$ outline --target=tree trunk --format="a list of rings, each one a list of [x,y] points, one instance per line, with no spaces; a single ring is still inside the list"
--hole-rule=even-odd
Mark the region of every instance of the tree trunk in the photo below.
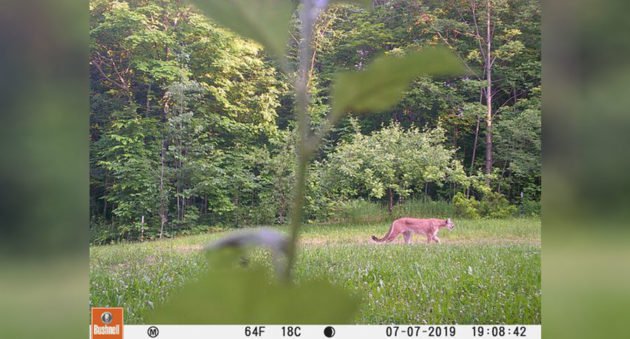
[[[141,230],[140,241],[144,241],[144,215],[142,215],[141,220]]]
[[[148,85],[146,97],[146,104],[145,117],[147,118],[149,117],[150,107],[150,103],[151,87],[151,83],[148,84]]]
[[[287,207],[286,199],[284,194],[281,194],[280,199],[279,209],[278,214],[278,221],[280,224],[284,224],[285,223],[285,219]]]
[[[481,118],[478,114],[477,117],[475,132],[474,141],[472,151],[470,168],[469,172],[469,176],[473,174],[474,166],[476,159],[476,154],[478,142],[479,133],[480,127],[480,122]],[[470,184],[467,188],[466,193],[466,197],[469,198],[470,196]]]
[[[479,115],[477,115],[476,127],[475,130],[474,141],[472,151],[471,159],[471,163],[469,172],[469,176],[473,174],[474,166],[476,159],[476,153],[478,142],[479,133],[480,127],[480,121],[481,119]]]
[[[239,216],[240,211],[239,206],[239,196],[238,192],[236,192],[234,197],[235,213],[235,226],[239,227],[239,221],[240,223]]]
[[[505,161],[501,172],[501,177],[502,179],[505,175],[505,173],[509,164],[509,162]],[[502,181],[498,180],[497,181],[497,191],[498,193],[502,193],[501,191],[500,182]]]
[[[107,199],[103,199],[104,204],[103,207],[103,220],[107,221]],[[105,194],[107,193],[108,181],[107,171],[106,169],[104,176],[104,190]]]
[[[487,83],[486,94],[486,103],[487,107],[486,120],[486,141],[485,164],[485,174],[491,174],[492,172],[493,159],[492,134],[492,62],[493,62],[491,53],[492,43],[491,12],[491,0],[487,0],[487,5],[486,50],[485,67]],[[490,179],[486,179],[487,183]]]
[[[164,226],[167,221],[167,208],[164,193],[164,157],[166,149],[166,140],[162,140],[161,161],[160,184],[159,190],[160,198],[160,206],[159,211],[161,224],[160,227],[160,233],[159,238],[163,238]]]
[[[180,203],[179,188],[179,184],[177,184],[176,191],[176,205],[177,209],[176,212],[176,220],[179,221],[181,220],[180,213],[181,208],[180,207]]]
[[[184,221],[185,212],[187,204],[187,199],[184,197],[182,197],[182,201],[181,216],[181,220]]]
[[[425,202],[427,201],[428,193],[428,182],[426,182],[425,185],[424,196],[423,201]]]
[[[455,125],[454,129],[453,146],[454,149],[457,149],[457,142],[459,135],[459,129],[457,125]]]
[[[391,216],[393,209],[393,199],[394,201],[393,195],[393,191],[390,187],[388,190],[389,199],[388,210],[388,211]]]

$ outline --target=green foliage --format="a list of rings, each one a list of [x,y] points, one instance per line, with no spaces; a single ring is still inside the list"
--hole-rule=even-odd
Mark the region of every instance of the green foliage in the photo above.
[[[291,77],[280,76],[271,61],[263,55],[259,42],[275,58],[289,40],[289,60],[295,60],[296,43],[301,39],[295,18],[292,36],[268,35],[269,30],[280,30],[280,21],[268,28],[266,14],[224,23],[214,17],[213,21],[257,42],[247,41],[211,23],[195,9],[178,2],[92,0],[90,4],[91,146],[91,214],[101,220],[93,225],[93,239],[136,239],[140,217],[145,214],[145,234],[153,235],[160,226],[160,204],[166,204],[166,233],[187,232],[195,223],[240,226],[249,224],[286,222],[294,177],[294,150],[284,146],[286,133],[294,133],[294,97],[288,90]],[[342,128],[332,130],[332,135],[309,168],[305,221],[336,219],[338,209],[347,201],[377,199],[379,205],[392,194],[396,203],[409,197],[451,200],[452,193],[471,184],[485,146],[480,137],[474,163],[470,163],[477,118],[485,113],[478,96],[484,84],[476,74],[482,61],[468,5],[451,2],[421,5],[407,0],[373,7],[371,1],[333,1],[316,22],[312,45],[315,50],[310,68],[311,128],[318,131],[330,112],[381,111],[357,115],[354,130],[342,119]],[[494,13],[496,58],[493,71],[495,83],[495,167],[499,170],[491,180],[493,189],[502,192],[511,203],[519,204],[521,191],[527,200],[540,200],[540,7],[537,2],[521,0],[509,2],[500,1]],[[373,169],[350,158],[337,170],[331,168],[336,146],[350,144],[360,130],[364,136],[376,134],[394,121],[404,130],[441,127],[444,131],[443,144],[454,152],[444,180],[428,181],[412,166],[375,164]],[[386,60],[404,69],[405,78],[422,67],[434,67],[434,63],[399,64],[422,53],[441,51],[431,46],[445,43],[456,57],[440,58],[453,61],[464,60],[472,72],[461,78],[414,76],[397,95],[401,102],[381,108],[387,101],[379,97],[384,79],[378,65]],[[376,93],[341,110],[337,104],[336,85],[338,69],[347,70],[367,88],[376,88]],[[261,2],[243,7],[244,1],[228,2],[205,1],[198,9],[220,6],[239,18],[253,11]],[[373,158],[391,159],[383,148],[371,152]],[[163,140],[166,148],[162,176],[160,158]],[[374,8],[369,12],[338,2]],[[363,81],[378,73],[376,84]],[[287,11],[278,7],[270,16]],[[406,170],[414,173],[405,177],[398,175]],[[211,12],[210,17],[222,15],[220,10]],[[262,34],[274,39],[268,44]],[[477,14],[482,16],[484,8],[479,6]],[[354,84],[341,90],[353,90]],[[123,128],[116,124],[129,123]]]
[[[487,191],[483,194],[483,198],[479,201],[472,197],[467,198],[463,193],[459,192],[453,197],[453,203],[457,215],[464,218],[475,219],[483,218],[498,219],[503,219],[515,216],[518,210],[516,206],[510,204],[508,200],[501,194],[497,192]]]
[[[294,145],[295,135],[288,133],[284,133],[281,140],[274,145],[276,149],[273,155],[269,157],[266,166],[264,167],[266,172],[261,177],[266,178],[269,189],[262,194],[261,200],[273,209],[274,222],[282,224],[287,222],[291,197],[291,190],[293,186],[295,178],[295,149]]]
[[[524,216],[540,216],[541,212],[541,205],[542,205],[540,201],[526,199],[522,201],[520,208],[520,213]]]
[[[194,2],[207,16],[211,18],[219,24],[225,26],[241,36],[255,40],[267,48],[270,53],[279,60],[281,64],[285,65],[285,48],[289,36],[288,32],[289,21],[294,10],[292,1],[280,0],[259,0],[255,1],[243,0],[195,0]]]
[[[329,193],[341,200],[366,195],[373,198],[380,199],[394,193],[402,197],[407,197],[414,191],[420,191],[429,183],[441,185],[447,182],[462,184],[468,180],[457,160],[453,159],[454,151],[443,144],[445,138],[443,129],[438,128],[421,132],[416,128],[404,130],[396,123],[368,136],[359,133],[354,135],[352,141],[340,144],[330,156],[322,169],[325,173],[323,181],[332,180],[324,183]]]
[[[289,323],[302,324],[349,323],[358,307],[357,299],[349,296],[343,289],[335,287],[328,282],[320,280],[303,281],[296,285],[287,285],[271,280],[263,266],[256,266],[245,269],[236,267],[240,257],[231,253],[209,253],[210,268],[170,297],[169,301],[148,312],[144,318],[151,323],[182,324],[256,324]]]
[[[361,7],[368,9],[371,8],[372,4],[372,0],[330,0],[329,2],[330,4],[341,3],[354,4]]]
[[[471,219],[480,219],[479,208],[479,202],[473,197],[468,198],[461,192],[457,192],[453,198],[453,204],[455,207],[455,212],[458,217],[466,218]]]
[[[454,79],[447,82],[421,79],[412,84],[399,104],[379,114],[360,118],[365,131],[378,130],[382,122],[395,119],[405,126],[434,126],[439,123],[448,131],[448,139],[459,147],[457,156],[472,175],[482,165],[479,160],[484,153],[485,145],[477,130],[478,109],[471,110],[471,106],[480,106],[483,87],[484,46],[479,44],[485,30],[486,3],[477,1],[462,2],[456,1],[422,3],[404,0],[377,7],[368,18],[361,14],[340,14],[337,26],[342,33],[336,31],[339,41],[336,48],[323,58],[340,63],[350,56],[343,49],[346,37],[357,37],[356,30],[362,31],[364,26],[384,25],[382,31],[388,34],[387,38],[370,42],[366,39],[361,40],[368,45],[355,49],[355,54],[367,54],[368,58],[385,51],[390,53],[413,46],[445,44],[463,61],[470,72],[462,79]],[[508,115],[515,118],[528,109],[518,102],[536,100],[540,93],[540,33],[540,3],[536,1],[519,0],[515,1],[492,1],[493,60],[492,65],[493,107],[497,136],[495,142],[499,139],[501,120]],[[511,152],[505,152],[505,147],[493,149],[495,157],[494,166],[502,170],[499,175],[505,180],[500,189],[513,202],[518,198],[520,191],[540,186],[540,175],[531,170],[526,177],[509,170],[513,163],[517,169],[519,160],[510,161]],[[516,155],[525,155],[534,161],[520,164],[529,165],[541,161],[535,158],[536,152],[530,145],[537,138],[534,134],[523,146],[525,152]],[[531,130],[532,123],[519,122],[527,134]],[[471,157],[472,147],[476,147],[475,158]],[[519,148],[520,143],[514,142],[512,148]],[[532,105],[533,110],[541,110]],[[482,117],[481,130],[484,126]]]
[[[195,252],[189,252],[185,255],[168,247],[165,241],[151,242],[137,243],[133,245],[124,243],[111,246],[99,246],[90,248],[90,306],[100,307],[115,306],[123,306],[125,310],[125,323],[138,323],[146,311],[165,301],[169,293],[179,288],[198,275],[200,270],[205,268],[205,264]]]
[[[407,53],[402,57],[391,55],[383,56],[373,61],[365,70],[360,72],[342,73],[337,76],[332,89],[332,121],[337,120],[343,114],[347,112],[363,113],[368,112],[378,112],[389,108],[398,102],[403,97],[403,92],[413,80],[422,75],[454,75],[462,72],[463,68],[458,59],[445,49],[426,49],[421,51]]]
[[[138,234],[141,216],[152,216],[157,210],[159,197],[158,190],[156,149],[160,146],[152,136],[156,134],[155,120],[148,118],[144,118],[132,111],[116,113],[107,134],[95,145],[96,151],[95,157],[98,165],[109,172],[112,182],[107,194],[102,197],[113,205],[112,213],[118,223],[118,229],[121,237],[134,237]]]
[[[489,192],[484,195],[479,206],[479,214],[487,218],[494,218],[496,219],[507,218],[515,215],[517,211],[517,207],[510,204],[508,200],[501,194],[497,192]]]
[[[115,232],[103,227],[92,226],[90,229],[90,244],[99,245],[114,243],[120,236],[118,232]]]
[[[386,208],[380,204],[368,201],[357,199],[338,203],[330,219],[337,223],[360,224],[373,224],[387,220],[388,216]]]
[[[528,193],[531,198],[540,199],[541,157],[541,140],[542,136],[540,102],[539,98],[534,98],[520,101],[512,107],[505,109],[501,118],[497,123],[495,128],[496,134],[495,140],[496,148],[496,159],[504,163],[505,171],[509,174],[507,186],[516,191],[520,190]]]
[[[197,207],[196,206],[192,206],[187,208],[184,214],[182,221],[183,224],[193,225],[197,224],[197,222],[199,218],[199,212]]]
[[[260,200],[258,194],[267,178],[262,178],[253,172],[261,172],[257,155],[265,150],[265,143],[277,137],[276,114],[280,94],[287,86],[277,79],[277,70],[261,55],[259,45],[241,39],[213,25],[184,3],[110,2],[94,0],[91,4],[91,137],[91,214],[100,216],[101,222],[94,224],[94,234],[116,232],[114,239],[139,239],[139,219],[145,215],[145,235],[159,231],[164,217],[164,231],[170,234],[185,231],[197,223],[228,224],[250,223],[261,215],[252,212]],[[111,237],[103,235],[94,239]]]

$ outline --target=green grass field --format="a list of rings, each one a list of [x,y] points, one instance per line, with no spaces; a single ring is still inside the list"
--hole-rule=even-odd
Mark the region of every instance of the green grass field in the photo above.
[[[345,287],[362,297],[362,304],[355,323],[376,324],[398,323],[403,324],[474,324],[539,324],[541,320],[540,241],[541,226],[539,219],[508,219],[504,220],[455,220],[456,226],[453,231],[441,230],[439,235],[443,243],[427,245],[423,236],[415,235],[413,245],[405,245],[401,237],[392,244],[375,244],[370,241],[370,235],[382,236],[388,230],[389,224],[361,225],[306,225],[302,232],[300,253],[295,268],[295,275],[298,280],[324,276],[333,283]],[[225,233],[220,232],[151,242],[90,247],[90,301],[93,306],[125,306],[126,323],[142,323],[142,311],[164,301],[168,294],[196,275],[206,265],[200,247]],[[266,260],[267,255],[260,250],[252,253],[254,262]]]

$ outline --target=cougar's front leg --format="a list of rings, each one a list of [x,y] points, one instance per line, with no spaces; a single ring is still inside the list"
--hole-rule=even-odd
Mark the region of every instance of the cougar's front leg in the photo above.
[[[403,233],[404,239],[406,244],[410,244],[411,243],[411,239],[412,235],[411,231],[407,231]]]

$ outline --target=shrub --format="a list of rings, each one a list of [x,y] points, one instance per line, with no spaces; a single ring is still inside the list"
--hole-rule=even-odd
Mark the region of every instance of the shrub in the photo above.
[[[521,205],[521,215],[528,216],[539,216],[541,212],[541,203],[540,201],[532,200],[523,200],[522,204]]]
[[[501,194],[497,192],[488,191],[485,192],[481,201],[476,200],[474,197],[466,198],[463,193],[459,192],[453,197],[453,204],[455,208],[456,215],[460,217],[473,219],[484,218],[499,219],[514,216],[518,210],[516,206],[510,204],[508,200]]]
[[[485,193],[479,205],[479,214],[486,218],[495,218],[499,219],[508,217],[516,215],[517,210],[516,206],[510,205],[509,201],[500,193],[491,191]]]
[[[104,228],[90,228],[90,245],[100,245],[112,243],[116,242],[118,235],[117,233],[108,229]]]
[[[479,201],[478,201],[472,197],[468,198],[462,193],[458,191],[453,198],[453,204],[455,208],[455,214],[460,217],[472,219],[480,219],[479,208]]]

